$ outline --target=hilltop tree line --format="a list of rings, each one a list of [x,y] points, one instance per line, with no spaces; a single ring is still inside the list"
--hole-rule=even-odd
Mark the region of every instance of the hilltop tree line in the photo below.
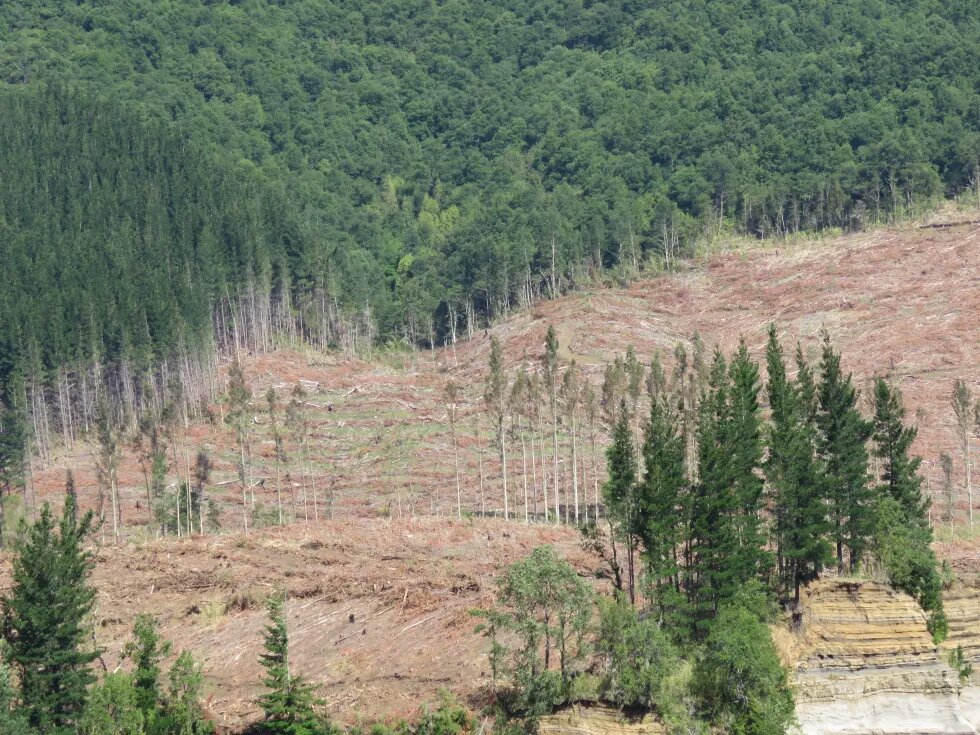
[[[630,273],[651,260],[669,266],[708,234],[733,231],[764,237],[829,227],[853,229],[918,211],[938,198],[980,189],[980,112],[974,51],[980,42],[980,12],[971,0],[665,2],[652,9],[621,0],[588,3],[388,2],[147,2],[116,3],[19,0],[0,7],[0,165],[0,248],[8,286],[0,296],[0,402],[30,416],[39,453],[51,433],[68,443],[91,427],[102,394],[114,419],[134,425],[138,414],[178,393],[193,408],[200,393],[214,395],[212,347],[263,349],[282,336],[349,349],[391,340],[434,345],[542,296],[553,296],[610,269]]]

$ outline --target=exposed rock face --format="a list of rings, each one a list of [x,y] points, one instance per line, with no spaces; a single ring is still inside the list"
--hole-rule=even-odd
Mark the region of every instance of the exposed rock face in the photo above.
[[[778,648],[794,674],[799,728],[802,735],[977,735],[980,724],[980,682],[977,675],[965,686],[960,685],[957,674],[948,662],[948,653],[960,645],[976,670],[980,673],[980,578],[961,581],[943,596],[949,623],[949,637],[940,647],[934,644],[926,626],[926,616],[912,598],[881,583],[828,578],[811,585],[802,595],[801,614],[791,630],[781,627],[773,631]],[[575,705],[541,720],[540,735],[666,735],[667,729],[654,715],[633,719],[610,707]]]
[[[598,705],[591,706],[575,704],[540,719],[538,727],[538,735],[667,735],[668,730],[654,715],[648,714],[641,717],[631,717],[615,708]]]
[[[977,686],[960,687],[956,674],[947,661],[948,650],[960,644],[975,662],[980,656],[980,589],[961,585],[951,591],[946,601],[951,637],[941,648],[933,644],[923,612],[911,597],[876,582],[824,579],[804,591],[801,614],[791,635],[776,637],[795,673],[798,718],[803,735],[925,735],[933,733],[975,735],[980,718],[980,694]]]

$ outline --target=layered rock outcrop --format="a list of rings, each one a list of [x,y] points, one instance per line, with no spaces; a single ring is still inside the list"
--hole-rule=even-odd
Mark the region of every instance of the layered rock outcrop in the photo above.
[[[799,615],[793,620],[791,635],[776,635],[795,674],[798,719],[803,735],[928,735],[935,732],[951,735],[975,735],[980,718],[973,703],[977,699],[974,685],[961,686],[948,660],[948,651],[961,644],[970,659],[980,658],[980,630],[976,629],[980,610],[980,589],[960,584],[949,592],[946,602],[951,634],[944,646],[935,646],[927,630],[925,615],[912,598],[881,583],[830,578],[819,581],[804,591]]]
[[[632,716],[615,708],[599,705],[574,704],[540,719],[538,727],[538,735],[668,735],[668,729],[653,713],[640,716]]]
[[[980,674],[980,577],[960,579],[943,597],[949,624],[949,638],[937,647],[927,629],[925,614],[911,597],[878,582],[831,578],[820,580],[803,591],[799,612],[787,625],[774,627],[773,636],[793,676],[800,735],[977,735],[980,724],[980,682],[977,675],[963,686],[949,660],[950,652],[961,646],[966,658]],[[654,715],[633,718],[609,707],[576,705],[541,720],[540,735],[666,735],[667,729]]]

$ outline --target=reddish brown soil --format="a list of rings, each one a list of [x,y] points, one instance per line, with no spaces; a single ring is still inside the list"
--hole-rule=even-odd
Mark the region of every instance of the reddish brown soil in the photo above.
[[[333,522],[258,531],[247,537],[229,535],[189,540],[166,539],[133,546],[101,548],[93,578],[98,590],[95,636],[110,670],[116,665],[136,614],[145,610],[158,617],[164,637],[174,642],[174,654],[188,648],[203,663],[209,711],[217,723],[233,728],[257,716],[255,698],[261,691],[262,670],[258,662],[266,616],[263,601],[274,588],[288,589],[291,669],[315,684],[334,718],[352,722],[415,715],[424,703],[436,703],[443,688],[475,707],[489,678],[486,655],[487,641],[473,631],[478,622],[469,611],[492,603],[498,572],[540,544],[552,544],[585,573],[595,562],[578,549],[578,533],[566,527],[510,525],[490,519],[473,522],[430,519],[387,521],[374,519]],[[5,593],[9,583],[4,563],[0,586]]]

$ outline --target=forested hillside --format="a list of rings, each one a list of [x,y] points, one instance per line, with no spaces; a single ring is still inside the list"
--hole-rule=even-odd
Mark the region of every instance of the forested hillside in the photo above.
[[[232,340],[278,319],[297,334],[335,344],[398,337],[425,344],[585,279],[595,269],[684,256],[704,233],[731,229],[758,236],[829,227],[852,229],[917,210],[974,186],[980,169],[979,6],[971,0],[755,0],[636,2],[328,1],[21,2],[0,6],[0,103],[3,167],[0,249],[9,281],[2,302],[4,374],[50,380],[59,364],[125,359],[138,366],[221,331]],[[227,306],[227,324],[211,316],[218,304]]]

